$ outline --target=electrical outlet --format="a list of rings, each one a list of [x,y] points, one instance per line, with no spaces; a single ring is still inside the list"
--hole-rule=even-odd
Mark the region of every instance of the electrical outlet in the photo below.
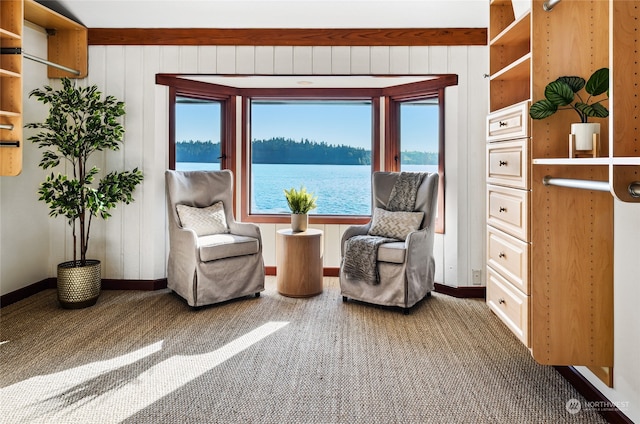
[[[473,271],[472,269],[472,284],[475,285],[479,285],[481,284],[482,272],[483,271],[474,269]]]

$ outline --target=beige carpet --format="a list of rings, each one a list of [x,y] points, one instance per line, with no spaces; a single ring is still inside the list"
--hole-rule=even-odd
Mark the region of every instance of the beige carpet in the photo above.
[[[104,291],[96,306],[81,310],[62,310],[57,305],[55,290],[48,290],[1,309],[0,419],[2,423],[425,423],[589,423],[604,422],[593,410],[568,413],[565,407],[569,400],[585,401],[553,368],[537,365],[526,350],[480,300],[457,299],[436,293],[416,306],[407,317],[396,309],[378,308],[354,302],[342,303],[337,278],[326,278],[324,293],[309,299],[289,299],[276,293],[274,277],[267,277],[267,289],[260,298],[248,298],[194,311],[170,292]]]

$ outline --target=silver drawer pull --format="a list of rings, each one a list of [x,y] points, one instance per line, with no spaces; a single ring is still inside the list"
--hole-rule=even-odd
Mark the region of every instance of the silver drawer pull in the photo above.
[[[507,255],[503,252],[500,252],[498,256],[500,258],[505,258],[506,256]]]
[[[507,166],[508,162],[506,161],[499,161],[499,166]]]
[[[499,121],[499,127],[504,127],[508,125],[508,123],[503,121]]]
[[[499,212],[502,213],[500,212],[505,212],[507,211],[506,207],[499,207]]]
[[[504,298],[499,298],[498,303],[501,304],[505,304],[506,302]]]

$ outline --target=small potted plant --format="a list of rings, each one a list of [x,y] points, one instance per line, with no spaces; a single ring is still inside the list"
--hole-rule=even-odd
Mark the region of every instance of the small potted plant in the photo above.
[[[289,207],[291,211],[291,218],[292,230],[295,232],[299,232],[306,231],[308,224],[308,212],[316,208],[317,197],[312,193],[307,191],[305,187],[301,186],[300,190],[293,188],[288,190],[284,189],[285,196]]]
[[[109,211],[120,202],[129,203],[133,200],[132,193],[143,178],[142,172],[135,168],[131,171],[118,172],[114,171],[103,176],[94,184],[99,175],[100,169],[90,165],[89,158],[95,152],[106,150],[118,150],[123,140],[124,130],[118,119],[125,114],[123,102],[118,101],[112,96],[102,97],[96,86],[82,88],[78,87],[68,79],[63,78],[61,90],[55,90],[49,86],[34,90],[29,94],[42,103],[49,105],[49,115],[43,123],[29,123],[25,127],[42,130],[28,139],[44,149],[39,166],[45,170],[57,167],[63,160],[67,165],[59,170],[67,173],[49,174],[39,188],[39,199],[47,203],[50,209],[49,215],[53,217],[63,215],[72,229],[73,243],[73,260],[59,264],[57,277],[58,299],[62,307],[74,309],[90,306],[96,303],[101,289],[100,261],[87,258],[92,217],[107,219],[110,215]]]
[[[603,68],[595,71],[586,82],[584,78],[577,76],[562,76],[548,84],[545,89],[545,98],[532,104],[529,111],[531,119],[543,119],[549,117],[559,110],[573,110],[578,114],[580,122],[571,124],[571,132],[575,137],[575,144],[576,150],[591,150],[593,146],[593,134],[600,134],[600,123],[589,123],[587,119],[591,117],[600,118],[606,118],[609,114],[607,108],[601,104],[608,99],[609,79],[609,68]],[[582,89],[589,95],[584,98],[579,94]],[[606,93],[606,96],[597,100],[593,98]]]

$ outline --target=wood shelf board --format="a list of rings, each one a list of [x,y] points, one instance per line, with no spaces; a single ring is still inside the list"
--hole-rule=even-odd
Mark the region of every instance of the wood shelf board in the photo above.
[[[531,73],[531,53],[527,53],[527,54],[521,57],[495,74],[490,76],[490,81],[501,80],[525,80],[529,81]]]
[[[597,158],[537,158],[533,159],[533,164],[536,165],[603,165],[636,166],[640,165],[640,157],[599,157]]]
[[[38,3],[34,0],[24,0],[24,19],[37,25],[47,29],[66,30],[86,31],[86,27]]]
[[[20,40],[22,37],[18,34],[7,30],[3,28],[0,28],[0,39]]]
[[[12,111],[0,110],[0,116],[15,117],[21,116],[21,113],[19,112]]]
[[[534,165],[608,165],[610,162],[608,157],[600,157],[598,158],[536,158],[532,161]]]
[[[17,72],[12,71],[7,69],[0,69],[0,77],[16,78],[20,78],[21,76],[21,74]]]
[[[510,44],[516,44],[530,40],[531,26],[531,13],[528,12],[516,20],[512,23],[499,34],[491,40],[489,44],[490,46]]]

